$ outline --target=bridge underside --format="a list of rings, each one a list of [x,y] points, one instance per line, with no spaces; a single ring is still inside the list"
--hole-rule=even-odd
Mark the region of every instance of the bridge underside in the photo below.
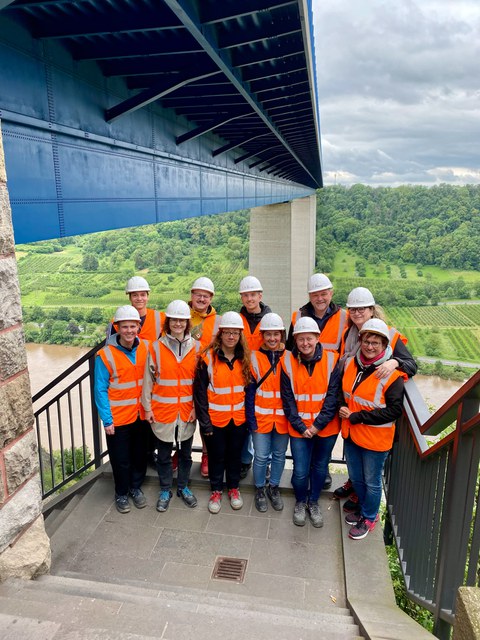
[[[2,0],[0,15],[0,113],[16,242],[25,242],[266,205],[311,195],[321,184],[319,132],[314,82],[310,5],[306,1],[254,0],[195,3],[191,1],[160,0],[130,3],[59,0]]]

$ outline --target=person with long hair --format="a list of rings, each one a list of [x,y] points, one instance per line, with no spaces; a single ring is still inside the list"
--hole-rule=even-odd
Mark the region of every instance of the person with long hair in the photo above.
[[[194,380],[194,399],[197,418],[207,446],[209,475],[211,492],[208,508],[211,513],[220,512],[223,489],[224,473],[231,507],[236,510],[243,506],[243,500],[239,490],[241,463],[241,452],[247,433],[245,410],[245,389],[251,382],[249,351],[243,333],[243,322],[241,316],[232,310],[222,316],[218,331],[210,346],[202,351]]]
[[[160,339],[151,343],[143,379],[142,402],[146,417],[156,437],[157,459],[156,464],[160,485],[160,491],[156,507],[159,512],[165,512],[168,508],[172,495],[173,472],[171,458],[172,448],[176,445],[178,456],[177,494],[188,507],[195,507],[198,501],[189,488],[188,484],[192,462],[191,454],[196,421],[192,392],[199,343],[190,336],[190,309],[187,303],[181,300],[174,300],[166,308],[166,317]]]

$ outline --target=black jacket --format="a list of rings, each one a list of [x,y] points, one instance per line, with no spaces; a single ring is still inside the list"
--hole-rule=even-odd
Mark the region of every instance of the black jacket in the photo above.
[[[271,311],[270,307],[262,302],[260,302],[260,309],[261,309],[259,313],[251,313],[246,310],[245,306],[242,306],[240,313],[247,321],[249,325],[250,330],[253,334],[253,332],[265,314],[272,312]]]

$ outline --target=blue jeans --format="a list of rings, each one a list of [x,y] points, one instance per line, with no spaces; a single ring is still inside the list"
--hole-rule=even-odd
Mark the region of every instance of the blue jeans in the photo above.
[[[264,487],[266,482],[266,471],[267,465],[271,457],[271,466],[270,485],[275,486],[279,486],[285,463],[285,455],[289,440],[289,434],[279,434],[274,427],[271,432],[265,433],[253,432],[252,435],[255,454],[254,453],[253,470],[254,482],[256,487]]]
[[[324,485],[326,476],[328,472],[328,466],[333,448],[337,438],[337,434],[325,437],[315,436],[311,438],[290,437],[290,445],[294,464],[291,483],[293,487],[297,502],[317,502]]]
[[[385,461],[389,451],[384,451],[380,452],[366,449],[356,444],[348,437],[345,441],[345,453],[349,475],[356,493],[358,495],[361,515],[369,520],[374,521],[379,511],[382,492],[382,473]]]
[[[242,465],[250,465],[252,462],[254,454],[254,450],[253,445],[252,436],[249,432],[243,444],[241,455],[241,461]]]

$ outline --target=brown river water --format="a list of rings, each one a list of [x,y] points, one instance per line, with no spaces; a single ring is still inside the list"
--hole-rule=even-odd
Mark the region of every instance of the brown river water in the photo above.
[[[85,433],[85,441],[90,451],[93,446],[91,435],[91,422],[88,417],[90,398],[89,385],[84,383],[80,400],[78,392],[72,391],[70,398],[70,406],[66,397],[61,401],[62,415],[68,416],[71,411],[72,421],[63,419],[62,436],[58,424],[58,412],[56,404],[52,406],[48,416],[45,413],[39,421],[41,446],[47,450],[60,448],[62,438],[64,447],[79,446],[82,440],[82,434]],[[90,350],[90,349],[70,346],[35,344],[30,343],[26,345],[32,391],[34,395]],[[438,408],[448,400],[461,386],[460,382],[445,380],[436,376],[429,376],[417,375],[415,381],[428,406]],[[55,395],[56,391],[48,394],[34,405],[36,410]],[[341,455],[341,442],[336,445],[334,455]],[[51,445],[48,439],[48,433],[47,424],[49,420],[51,428]],[[81,402],[84,408],[85,419],[83,425],[81,418]],[[64,386],[74,381],[78,375],[68,378]],[[200,440],[197,431],[195,444],[199,444]],[[82,371],[86,370],[85,366]]]

